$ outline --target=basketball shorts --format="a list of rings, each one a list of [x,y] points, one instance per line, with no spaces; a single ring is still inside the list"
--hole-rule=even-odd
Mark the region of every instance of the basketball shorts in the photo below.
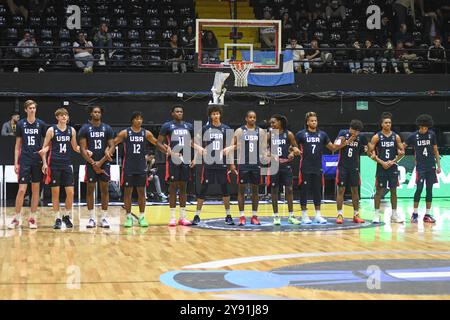
[[[30,164],[20,163],[19,167],[19,171],[18,180],[19,184],[37,183],[41,182],[43,177],[42,168],[42,161],[37,162],[39,163]]]

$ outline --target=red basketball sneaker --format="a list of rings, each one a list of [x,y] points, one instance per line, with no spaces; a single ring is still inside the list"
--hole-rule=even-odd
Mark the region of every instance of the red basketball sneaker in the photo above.
[[[343,216],[340,214],[339,213],[336,219],[336,224],[343,224],[344,220]]]
[[[259,221],[257,216],[252,216],[251,220],[251,224],[257,225],[261,225],[260,221]]]
[[[429,214],[425,214],[423,220],[426,223],[434,223],[437,221]]]
[[[365,220],[361,219],[359,215],[360,214],[357,214],[353,216],[353,222],[356,223],[365,223]]]
[[[245,216],[241,216],[239,219],[239,226],[244,226],[246,224],[246,220]]]

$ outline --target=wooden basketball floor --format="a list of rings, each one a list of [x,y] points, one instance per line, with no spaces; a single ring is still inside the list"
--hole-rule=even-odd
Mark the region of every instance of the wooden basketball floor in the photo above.
[[[123,209],[119,206],[111,207],[109,212],[112,229],[86,229],[87,212],[85,207],[74,207],[74,218],[75,228],[71,230],[52,230],[53,218],[50,208],[41,208],[38,220],[39,228],[31,231],[25,223],[21,229],[9,230],[5,229],[5,221],[9,221],[14,208],[2,208],[0,223],[0,299],[450,299],[450,294],[441,289],[450,273],[445,271],[435,283],[437,292],[409,290],[415,295],[379,290],[341,290],[334,287],[320,288],[291,285],[296,281],[281,286],[278,282],[272,286],[262,280],[258,283],[258,276],[276,269],[315,263],[330,263],[337,267],[348,260],[405,261],[424,260],[450,261],[450,199],[435,200],[433,210],[438,222],[434,225],[420,223],[412,225],[409,221],[412,203],[407,199],[399,201],[399,211],[407,216],[407,221],[404,225],[387,223],[379,226],[359,229],[292,232],[238,231],[183,227],[168,228],[167,224],[169,215],[168,205],[148,206],[146,212],[150,227],[126,229],[119,225],[123,222]],[[180,286],[173,286],[162,280],[168,272],[196,272],[205,283],[209,281],[208,272],[219,271],[230,272],[239,270],[256,276],[255,281],[249,288],[239,287],[202,291],[185,289],[191,285],[196,288],[195,277]],[[202,213],[202,219],[224,218],[223,205],[206,205]],[[362,201],[362,217],[372,220],[372,201]],[[335,217],[335,205],[330,203],[323,206],[322,216]],[[271,204],[260,205],[259,216],[271,216]],[[189,220],[193,218],[196,207],[192,205],[187,207]],[[345,217],[350,218],[352,214],[352,207],[345,205]],[[232,213],[236,222],[238,215],[237,205],[232,205]],[[287,207],[280,204],[280,211],[286,216]],[[299,204],[295,204],[296,215],[300,215]],[[309,214],[313,215],[311,204]],[[24,217],[29,213],[26,207]]]

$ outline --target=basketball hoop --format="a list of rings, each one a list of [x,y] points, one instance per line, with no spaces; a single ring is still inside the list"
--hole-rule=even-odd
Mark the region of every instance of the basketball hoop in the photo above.
[[[234,86],[239,87],[247,87],[248,85],[248,75],[250,71],[253,67],[254,66],[253,62],[249,61],[230,61],[229,63],[232,70],[234,74],[235,80]]]

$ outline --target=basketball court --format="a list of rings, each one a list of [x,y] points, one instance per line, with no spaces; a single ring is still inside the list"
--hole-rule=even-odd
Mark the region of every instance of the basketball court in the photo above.
[[[26,226],[12,231],[0,226],[1,274],[1,299],[231,299],[363,299],[448,299],[450,295],[450,253],[448,249],[450,208],[448,199],[435,201],[434,215],[437,220],[435,225],[420,223],[391,224],[387,213],[384,223],[378,226],[370,225],[372,201],[362,201],[362,216],[368,223],[356,227],[351,221],[352,211],[350,206],[345,206],[345,223],[339,227],[334,223],[335,204],[324,204],[323,215],[329,220],[326,226],[288,226],[284,220],[281,226],[272,226],[270,204],[260,204],[261,226],[230,227],[224,224],[224,211],[221,205],[206,205],[202,214],[202,222],[198,227],[167,227],[168,209],[166,205],[150,205],[145,212],[151,227],[125,229],[120,226],[124,218],[121,206],[110,208],[112,229],[85,229],[88,218],[86,208],[74,208],[74,230],[52,230],[53,218],[50,208],[41,208],[39,212],[39,230],[30,230]],[[399,212],[408,216],[412,208],[410,200],[402,200],[399,204]],[[188,218],[192,219],[195,209],[195,205],[188,205]],[[285,205],[279,205],[285,221],[287,213]],[[233,205],[232,215],[237,220],[238,213]],[[11,208],[6,208],[6,216],[11,214]],[[5,217],[3,212],[1,219],[3,225]]]

